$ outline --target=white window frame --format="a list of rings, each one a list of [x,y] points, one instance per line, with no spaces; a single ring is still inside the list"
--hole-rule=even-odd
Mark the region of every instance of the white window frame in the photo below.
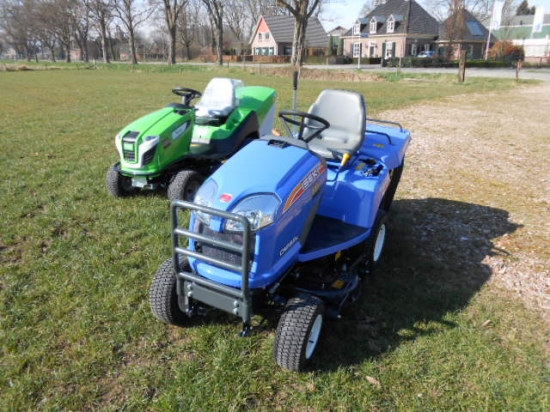
[[[370,34],[376,34],[378,26],[378,22],[374,19],[370,21]]]
[[[361,26],[360,22],[356,22],[354,25],[353,30],[353,35],[360,35],[361,33]]]
[[[390,16],[390,17],[387,21],[387,33],[393,33],[395,29],[395,21],[393,17],[394,16]]]
[[[258,42],[262,42],[263,41],[262,37],[262,33],[258,33]]]
[[[353,57],[355,58],[359,57],[359,54],[361,50],[361,42],[354,42],[353,45]]]
[[[412,43],[411,48],[411,54],[412,56],[416,56],[418,53],[418,44],[416,43]]]
[[[392,57],[393,53],[393,42],[389,41],[387,41],[385,47],[385,54],[384,59],[388,59]]]

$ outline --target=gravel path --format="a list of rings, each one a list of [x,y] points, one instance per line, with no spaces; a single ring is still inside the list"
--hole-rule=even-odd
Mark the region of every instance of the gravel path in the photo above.
[[[508,92],[456,96],[433,104],[420,105],[407,109],[382,113],[379,117],[398,121],[411,130],[413,141],[408,152],[407,168],[398,194],[404,199],[442,199],[474,205],[471,220],[476,227],[469,230],[473,237],[484,236],[489,239],[492,250],[477,259],[476,263],[487,266],[490,271],[488,285],[520,300],[526,307],[538,311],[545,320],[550,322],[550,167],[550,80],[535,86],[523,86]],[[469,236],[461,235],[456,244],[458,252],[472,257],[480,253],[475,241],[463,242]],[[450,230],[448,218],[436,215],[430,222],[424,222],[428,230]],[[503,223],[489,222],[497,214],[506,217]],[[481,210],[491,210],[486,219],[479,216]],[[506,226],[499,231],[497,225]]]

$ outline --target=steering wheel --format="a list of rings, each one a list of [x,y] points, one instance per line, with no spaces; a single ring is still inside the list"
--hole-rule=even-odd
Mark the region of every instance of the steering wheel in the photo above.
[[[181,97],[182,97],[182,103],[187,106],[191,103],[191,101],[202,96],[202,93],[196,90],[189,88],[181,87],[177,87],[172,89],[172,92],[177,95]]]
[[[310,113],[292,110],[283,110],[279,112],[279,116],[284,122],[285,127],[290,136],[293,135],[288,124],[299,126],[298,134],[296,138],[305,142],[309,142],[319,135],[323,131],[330,127],[330,123],[326,120],[320,117]],[[308,131],[307,136],[303,133],[307,130]]]

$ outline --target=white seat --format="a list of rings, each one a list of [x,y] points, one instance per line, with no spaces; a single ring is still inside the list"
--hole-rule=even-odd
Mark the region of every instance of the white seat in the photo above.
[[[236,93],[236,89],[244,86],[243,82],[237,79],[223,78],[213,78],[207,86],[200,100],[195,106],[197,110],[197,117],[221,117],[228,116],[238,104],[238,99]]]

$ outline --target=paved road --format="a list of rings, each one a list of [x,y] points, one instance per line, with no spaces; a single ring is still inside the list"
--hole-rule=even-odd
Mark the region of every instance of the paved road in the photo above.
[[[466,79],[468,76],[475,77],[490,77],[515,79],[516,73],[515,68],[496,69],[476,68],[466,68]],[[519,76],[520,79],[535,79],[542,80],[546,82],[550,82],[550,69],[545,68],[543,69],[521,69]],[[400,71],[407,73],[434,73],[457,74],[458,69],[454,68],[401,68]],[[326,69],[357,70],[357,65],[305,65],[304,67],[312,69]],[[362,65],[360,70],[382,72],[395,72],[397,68],[382,68],[378,65]]]

